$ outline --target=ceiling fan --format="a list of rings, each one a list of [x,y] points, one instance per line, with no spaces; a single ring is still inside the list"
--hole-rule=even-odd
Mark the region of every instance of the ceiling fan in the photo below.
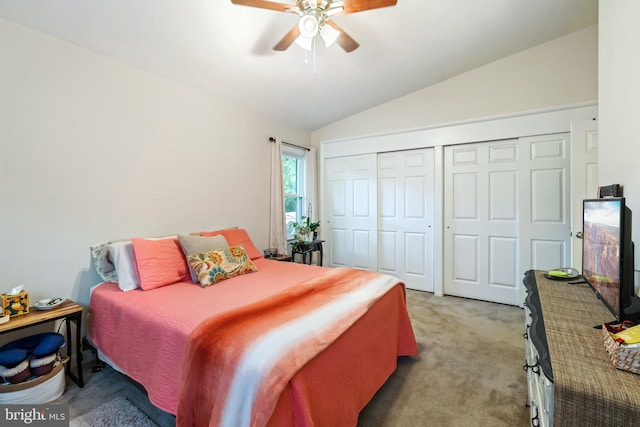
[[[295,4],[288,4],[264,0],[231,0],[233,4],[243,5],[278,11],[296,13],[300,17],[298,22],[272,49],[279,51],[284,51],[295,42],[308,51],[312,50],[312,42],[318,33],[328,48],[336,41],[348,53],[358,48],[359,44],[338,26],[331,18],[338,15],[344,15],[368,10],[396,5],[397,0],[343,0],[339,1],[325,0],[296,0]]]

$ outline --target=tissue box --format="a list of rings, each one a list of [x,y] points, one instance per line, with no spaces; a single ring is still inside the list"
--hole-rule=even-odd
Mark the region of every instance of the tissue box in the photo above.
[[[21,291],[19,294],[13,295],[1,294],[0,297],[2,301],[2,315],[9,315],[12,317],[17,315],[26,314],[29,312],[28,291]]]

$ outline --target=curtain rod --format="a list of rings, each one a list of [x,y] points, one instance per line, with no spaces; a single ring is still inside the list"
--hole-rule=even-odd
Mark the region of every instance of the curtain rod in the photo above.
[[[286,145],[302,149],[306,151],[310,151],[310,148],[301,146],[283,141],[281,141],[281,143]],[[276,141],[274,137],[270,137],[269,140],[269,142],[273,143]]]

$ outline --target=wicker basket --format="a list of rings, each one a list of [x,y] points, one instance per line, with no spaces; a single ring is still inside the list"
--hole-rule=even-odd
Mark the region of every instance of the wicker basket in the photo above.
[[[606,350],[609,355],[611,360],[616,368],[622,370],[640,374],[640,347],[631,348],[627,348],[621,345],[614,340],[604,325],[603,324],[602,331]]]
[[[50,402],[59,398],[65,391],[65,365],[70,358],[66,357],[58,362],[49,373],[17,384],[0,385],[0,405],[13,404],[42,404]]]

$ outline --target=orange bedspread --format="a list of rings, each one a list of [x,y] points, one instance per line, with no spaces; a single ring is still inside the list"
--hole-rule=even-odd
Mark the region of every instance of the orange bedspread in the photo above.
[[[338,268],[300,284],[270,298],[205,321],[191,335],[186,352],[177,418],[179,426],[203,426],[207,425],[236,426],[265,426],[270,418],[281,392],[297,371],[336,340],[340,335],[366,313],[368,309],[393,287],[398,285],[398,280],[382,274],[354,269]]]
[[[134,291],[123,293],[114,284],[102,284],[92,294],[90,313],[90,336],[99,349],[116,365],[147,389],[150,400],[157,406],[171,413],[177,413],[179,388],[185,350],[189,334],[211,316],[219,317],[240,307],[258,302],[316,276],[330,269],[264,260],[256,260],[259,272],[235,278],[205,289],[191,283],[180,283],[150,291]],[[336,341],[314,358],[310,360],[286,383],[275,404],[275,408],[268,421],[270,425],[354,425],[360,411],[395,368],[397,355],[417,355],[417,348],[406,310],[404,287],[398,284],[370,307],[369,311],[338,337]]]

